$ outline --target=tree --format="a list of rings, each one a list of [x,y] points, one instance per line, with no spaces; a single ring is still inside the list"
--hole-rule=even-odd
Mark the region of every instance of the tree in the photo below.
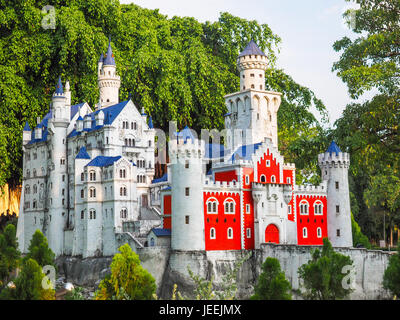
[[[334,251],[331,244],[327,238],[324,238],[322,251],[316,248],[312,253],[312,259],[307,263],[301,266],[298,271],[300,278],[304,281],[305,297],[309,299],[330,300],[343,299],[349,295],[352,291],[351,287],[342,286],[343,278],[347,275],[341,272],[345,266],[352,266],[352,260],[347,256],[341,254]]]
[[[399,179],[400,161],[399,153],[400,149],[400,137],[399,133],[400,111],[399,107],[400,97],[399,85],[400,57],[398,35],[400,31],[400,3],[396,0],[351,0],[359,5],[360,9],[347,11],[344,16],[349,20],[349,24],[356,36],[353,40],[347,37],[335,42],[334,49],[341,53],[341,57],[333,66],[333,71],[347,84],[350,95],[355,99],[367,92],[378,93],[365,103],[352,103],[347,106],[341,118],[335,123],[336,127],[334,134],[335,138],[346,151],[351,153],[352,161],[350,168],[350,177],[353,181],[351,188],[359,209],[359,214],[355,214],[355,218],[359,223],[362,230],[371,238],[382,238],[382,228],[382,219],[378,219],[377,212],[388,215],[391,223],[400,217],[398,210],[390,210],[388,201],[384,201],[388,192],[396,198],[397,190],[388,191],[393,187],[392,182]]]
[[[14,281],[15,288],[7,288],[2,291],[0,295],[0,299],[13,300],[55,300],[55,293],[54,289],[44,288],[42,284],[46,282],[44,278],[45,276],[41,268],[35,260],[31,259],[28,259],[23,262],[20,274]],[[46,284],[49,285],[48,281]]]
[[[28,247],[28,252],[24,259],[34,259],[42,268],[46,265],[50,265],[55,266],[55,255],[51,249],[49,248],[47,239],[40,230],[36,230],[32,237],[29,248]]]
[[[16,227],[12,224],[10,224],[5,227],[4,232],[0,236],[0,288],[7,285],[10,279],[10,273],[16,269],[19,263],[20,253],[18,249],[18,245],[16,237]]]
[[[397,254],[395,254],[390,257],[388,266],[384,273],[383,282],[383,287],[386,289],[390,290],[392,294],[397,296],[398,298],[400,295],[400,244],[398,247]]]
[[[95,295],[95,300],[150,300],[155,292],[156,288],[155,281],[151,274],[140,265],[140,261],[138,256],[127,243],[119,248],[119,253],[114,255],[111,265],[111,274],[106,276],[99,284],[99,288]]]
[[[255,294],[250,298],[253,300],[291,300],[291,293],[290,295],[291,286],[289,282],[286,278],[284,272],[281,271],[281,267],[279,261],[275,258],[268,257],[265,261],[262,266],[262,272],[259,277],[255,289]]]
[[[354,217],[352,213],[351,216],[352,232],[353,246],[356,247],[359,245],[363,245],[362,246],[368,249],[371,249],[371,244],[368,239],[361,231],[360,227],[356,221],[355,222]]]
[[[43,3],[38,1],[17,0],[0,4],[0,45],[2,49],[0,53],[0,186],[8,181],[12,186],[21,182],[22,158],[21,133],[26,120],[33,129],[37,117],[43,117],[48,111],[52,93],[58,76],[70,81],[73,103],[87,102],[93,106],[100,99],[97,87],[97,64],[100,54],[106,50],[110,34],[119,73],[121,77],[120,101],[127,99],[130,92],[133,101],[139,109],[144,108],[147,114],[152,115],[155,127],[167,130],[169,120],[177,121],[179,129],[187,125],[198,131],[202,129],[223,129],[226,110],[224,95],[239,90],[239,81],[236,61],[239,51],[244,49],[250,39],[254,39],[267,54],[270,62],[266,87],[283,93],[282,110],[278,115],[280,123],[280,141],[285,156],[292,162],[299,157],[299,152],[312,159],[312,164],[296,162],[300,170],[305,170],[303,176],[299,171],[298,180],[318,171],[316,155],[322,145],[318,136],[321,131],[318,123],[310,109],[315,106],[322,116],[326,113],[325,107],[309,88],[303,87],[281,70],[276,70],[275,63],[280,39],[267,25],[239,18],[222,12],[218,21],[201,23],[194,18],[184,17],[169,18],[158,11],[145,9],[133,4],[122,4],[113,0],[84,1],[76,0],[54,2],[56,21],[56,29],[43,29],[41,23],[44,16],[41,11]],[[289,149],[291,142],[296,140],[296,147]],[[298,141],[294,138],[300,133],[302,138]],[[305,153],[303,146],[311,146]]]

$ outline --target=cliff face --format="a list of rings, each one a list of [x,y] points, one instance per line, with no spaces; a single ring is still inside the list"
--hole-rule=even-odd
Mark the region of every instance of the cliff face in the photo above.
[[[0,216],[3,215],[12,215],[14,212],[18,217],[20,204],[21,190],[21,186],[16,187],[15,189],[11,189],[7,183],[6,185],[1,188],[0,189]]]

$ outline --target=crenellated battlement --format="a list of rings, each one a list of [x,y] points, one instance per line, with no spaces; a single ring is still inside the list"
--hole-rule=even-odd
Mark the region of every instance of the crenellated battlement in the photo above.
[[[321,168],[322,167],[331,167],[335,165],[348,167],[350,164],[350,156],[348,153],[340,152],[336,153],[326,152],[318,155],[318,162]]]
[[[184,143],[180,143],[174,139],[169,142],[169,154],[171,159],[195,159],[193,158],[202,159],[205,154],[205,145],[203,140],[197,140],[199,139],[193,140],[189,139]]]
[[[240,188],[240,184],[237,182],[219,181],[214,181],[208,178],[206,178],[203,185],[205,189],[206,188],[227,189],[238,189]]]
[[[318,194],[316,193],[322,194],[320,193],[326,194],[327,192],[327,181],[324,180],[321,184],[317,186],[309,185],[295,185],[294,188],[294,193],[307,193]]]

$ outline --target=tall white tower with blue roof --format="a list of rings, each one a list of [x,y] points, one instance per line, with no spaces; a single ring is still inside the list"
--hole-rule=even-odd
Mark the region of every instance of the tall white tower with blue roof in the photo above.
[[[319,165],[322,173],[322,179],[327,181],[327,217],[328,237],[334,247],[353,247],[351,220],[351,213],[348,178],[348,171],[350,163],[350,157],[348,153],[342,152],[337,144],[333,141],[326,152],[318,156]]]
[[[119,99],[120,77],[116,71],[116,65],[111,45],[111,38],[110,38],[107,52],[104,57],[102,53],[98,65],[98,83],[100,94],[99,104],[96,109],[104,108],[108,106],[114,105],[119,103]]]

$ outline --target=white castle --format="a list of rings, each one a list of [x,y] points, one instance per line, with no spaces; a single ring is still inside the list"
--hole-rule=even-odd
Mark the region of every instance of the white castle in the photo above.
[[[71,94],[68,81],[63,88],[60,77],[49,110],[32,131],[26,123],[23,133],[23,188],[17,232],[20,250],[26,252],[33,234],[38,229],[44,233],[54,254],[88,257],[114,255],[121,244],[128,243],[133,247],[156,246],[169,246],[174,250],[239,250],[259,248],[260,244],[268,242],[304,245],[321,245],[323,237],[328,237],[335,246],[352,247],[350,208],[347,173],[349,164],[349,155],[341,151],[333,141],[327,152],[318,156],[324,182],[318,187],[296,185],[294,165],[285,163],[278,150],[277,115],[281,100],[281,93],[265,91],[265,73],[268,63],[267,57],[252,40],[238,58],[238,68],[240,72],[240,92],[225,96],[228,112],[225,116],[226,145],[212,145],[195,138],[188,128],[176,134],[169,144],[170,163],[166,175],[155,180],[155,130],[150,116],[138,111],[131,100],[119,102],[120,77],[118,76],[110,42],[106,56],[101,55],[98,65],[99,102],[93,111],[87,103],[71,105]]]

